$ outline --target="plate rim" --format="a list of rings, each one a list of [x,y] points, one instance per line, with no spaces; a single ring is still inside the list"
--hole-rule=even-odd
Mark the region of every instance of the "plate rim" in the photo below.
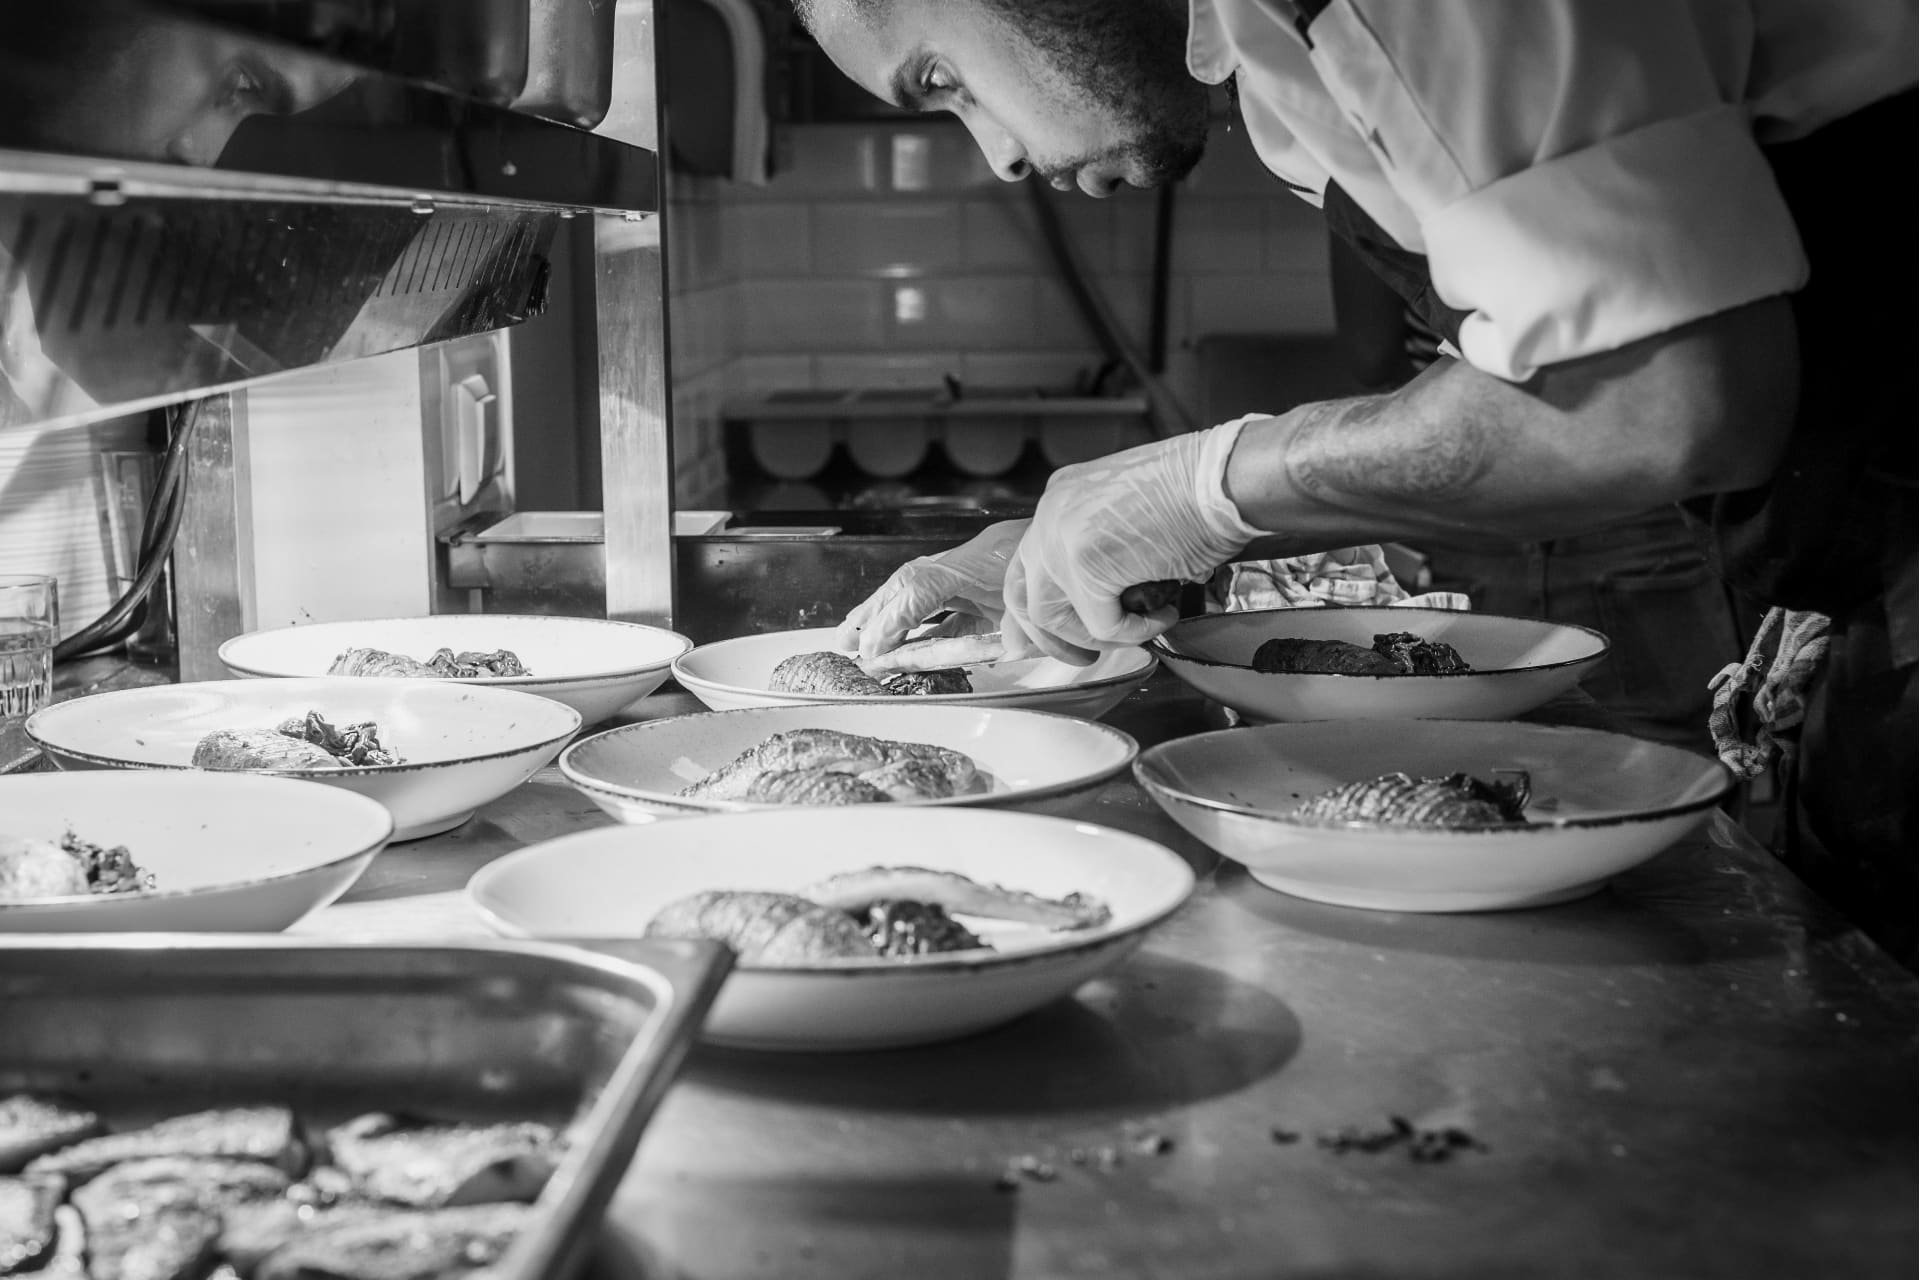
[[[1393,722],[1340,720],[1287,722],[1213,730],[1159,743],[1142,751],[1133,764],[1134,779],[1158,801],[1162,793],[1191,807],[1270,822],[1291,831],[1339,840],[1355,836],[1373,837],[1388,831],[1405,837],[1445,839],[1539,836],[1558,830],[1588,830],[1665,820],[1716,807],[1739,783],[1724,763],[1671,745],[1608,730],[1569,725],[1540,725],[1522,721],[1468,720],[1451,717],[1407,717],[1407,721],[1458,726],[1523,725],[1529,730],[1622,739],[1692,756],[1718,771],[1719,786],[1712,794],[1701,799],[1655,809],[1590,817],[1565,817],[1468,827],[1397,827],[1387,824],[1352,821],[1337,823],[1302,823],[1263,807],[1201,796],[1148,775],[1175,746],[1221,735],[1291,729],[1311,724],[1376,725]]]
[[[785,710],[781,707],[760,706],[698,711],[611,727],[576,740],[563,749],[555,763],[568,782],[580,790],[667,807],[691,814],[727,814],[778,811],[822,807],[746,801],[702,801],[584,777],[572,766],[571,756],[600,739],[647,730],[652,726],[717,716],[756,716],[770,710]],[[1138,758],[1142,749],[1134,736],[1102,722],[1039,708],[948,704],[931,708],[937,714],[946,710],[1041,717],[1076,726],[1090,726],[1119,741],[1124,750],[1119,762],[1095,772],[1020,791],[993,792],[898,802],[906,807],[976,807],[997,803],[1019,803],[1058,795],[1063,791],[1098,784],[1128,769]],[[857,709],[895,709],[909,713],[919,709],[919,700],[906,704],[876,700],[797,705],[851,706]]]
[[[505,688],[568,687],[584,683],[646,676],[664,669],[698,646],[689,636],[670,628],[619,619],[580,618],[567,615],[520,614],[434,614],[417,616],[299,623],[247,632],[224,641],[215,652],[218,660],[232,672],[256,678],[427,679],[472,686]],[[477,618],[624,628],[668,636],[680,643],[679,651],[661,660],[633,666],[562,676],[413,677],[409,676],[330,676],[326,673],[291,673],[242,664],[231,659],[230,649],[252,639],[320,628],[369,626],[447,618]]]
[[[331,787],[322,789],[331,794],[349,796],[358,805],[373,805],[384,820],[385,833],[371,845],[298,869],[265,876],[187,889],[159,889],[119,895],[64,895],[19,901],[0,901],[0,915],[54,908],[97,906],[117,910],[120,904],[174,901],[259,887],[336,868],[354,860],[376,856],[391,843],[398,828],[391,812],[384,804],[358,792]],[[229,777],[262,779],[272,783],[286,782],[305,783],[305,779],[274,775],[259,771],[189,770],[184,771],[211,778]],[[62,772],[13,775],[22,778],[85,778],[85,772]],[[117,770],[104,773],[140,775],[146,770]],[[5,778],[0,778],[0,793],[9,785]],[[170,774],[174,771],[151,771]]]
[[[1433,615],[1459,618],[1464,612],[1475,618],[1531,623],[1539,626],[1581,633],[1599,642],[1597,652],[1549,663],[1459,672],[1420,674],[1395,674],[1352,672],[1259,672],[1248,663],[1237,663],[1174,651],[1166,638],[1184,625],[1198,629],[1208,623],[1267,615],[1297,614],[1303,610],[1299,606],[1225,612],[1184,619],[1148,641],[1145,647],[1156,656],[1172,662],[1247,673],[1262,678],[1360,680],[1382,681],[1449,680],[1529,675],[1559,670],[1571,666],[1596,663],[1611,654],[1611,639],[1602,632],[1579,624],[1501,614],[1410,606],[1336,606],[1306,607],[1307,612],[1319,613],[1329,608],[1342,611],[1391,612],[1398,615]]]
[[[1027,822],[1096,830],[1102,838],[1118,838],[1164,857],[1182,881],[1174,899],[1124,927],[1109,925],[1071,932],[1059,942],[1023,949],[1011,955],[993,954],[973,959],[936,955],[894,959],[852,959],[834,964],[769,966],[736,960],[733,973],[775,977],[882,978],[932,974],[997,973],[1032,962],[1053,959],[1142,936],[1188,905],[1198,889],[1198,877],[1185,858],[1158,841],[1117,828],[1076,819],[985,808],[969,808],[961,821]],[[558,846],[633,839],[650,827],[623,824],[567,834],[518,849],[474,871],[463,891],[469,903],[491,927],[513,937],[564,942],[565,937],[533,933],[499,915],[482,900],[486,882],[504,876],[515,864],[538,861],[533,855],[552,856],[551,850]],[[783,809],[749,814],[702,814],[688,821],[756,821],[791,820],[796,813],[820,815],[802,821],[824,821],[846,815],[847,809]],[[953,821],[960,814],[940,813],[940,821]],[[857,812],[882,813],[877,807],[860,807]]]

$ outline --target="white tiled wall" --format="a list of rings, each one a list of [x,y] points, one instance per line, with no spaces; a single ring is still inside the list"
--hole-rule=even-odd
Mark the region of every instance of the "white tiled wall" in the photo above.
[[[675,178],[668,223],[679,501],[685,506],[710,503],[724,481],[718,411],[727,398],[792,388],[937,386],[943,374],[973,385],[1068,386],[1103,363],[1098,344],[1051,265],[1024,190],[997,181],[957,123],[930,120],[896,124],[799,126],[781,132],[778,174],[764,189]],[[1193,343],[1206,333],[1328,334],[1333,328],[1321,218],[1264,171],[1241,132],[1216,132],[1206,159],[1177,192],[1169,285],[1167,382],[1190,406],[1199,406]],[[1144,346],[1150,322],[1155,195],[1130,190],[1106,202],[1071,195],[1057,206],[1074,242],[1123,325]]]

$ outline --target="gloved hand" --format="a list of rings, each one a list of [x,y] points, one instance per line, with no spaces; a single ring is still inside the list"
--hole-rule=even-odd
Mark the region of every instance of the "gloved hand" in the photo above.
[[[1039,649],[1058,659],[1083,665],[1092,661],[1098,649],[1142,643],[1178,621],[1178,610],[1170,605],[1143,615],[1126,612],[1119,597],[1132,585],[1166,579],[1192,580],[1209,575],[1263,532],[1247,523],[1225,491],[1226,464],[1247,421],[1266,416],[1255,414],[1222,425],[1063,468],[1053,474],[1007,576],[1004,598],[1007,614]]]
[[[1007,570],[1031,521],[1017,520],[992,524],[967,543],[937,555],[918,558],[902,566],[866,600],[851,610],[835,634],[835,646],[843,652],[857,648],[862,658],[871,658],[897,647],[908,634],[932,614],[949,609],[954,615],[926,634],[944,636],[1003,631],[1010,657],[1020,657],[1032,650],[1020,631],[1004,627],[1003,588]]]

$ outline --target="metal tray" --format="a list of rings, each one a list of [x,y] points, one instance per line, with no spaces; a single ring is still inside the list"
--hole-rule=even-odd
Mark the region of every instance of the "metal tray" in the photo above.
[[[645,1126],[677,1071],[731,963],[730,952],[712,943],[610,942],[571,947],[513,941],[404,945],[249,936],[83,935],[0,943],[0,1095],[25,1089],[55,1091],[84,1100],[117,1128],[204,1106],[266,1101],[291,1105],[311,1124],[329,1124],[366,1110],[417,1110],[436,1115],[533,1119],[572,1127],[569,1149],[536,1204],[536,1223],[492,1272],[501,1280],[552,1280],[576,1274],[592,1249],[601,1215],[629,1163]]]

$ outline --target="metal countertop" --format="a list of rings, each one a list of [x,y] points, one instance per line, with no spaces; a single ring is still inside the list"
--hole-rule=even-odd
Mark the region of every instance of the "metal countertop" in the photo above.
[[[1187,836],[1127,776],[1090,795],[1084,818],[1159,840],[1188,859],[1202,878],[1194,900],[1115,973],[1057,1005],[975,1038],[919,1049],[852,1055],[770,1055],[698,1050],[654,1120],[610,1213],[610,1228],[642,1273],[659,1279],[1104,1277],[1911,1276],[1916,1272],[1916,990],[1913,978],[1842,921],[1725,817],[1579,903],[1522,912],[1442,916],[1337,909],[1274,893]],[[456,890],[477,867],[524,844],[611,821],[549,769],[456,831],[390,850],[342,902],[368,902]],[[1218,712],[1163,672],[1107,718],[1144,745],[1223,725]],[[1396,1115],[1421,1128],[1459,1127],[1483,1145],[1436,1163],[1413,1163],[1402,1148],[1340,1154],[1318,1140],[1342,1128],[1380,1129]],[[691,696],[670,689],[643,702],[643,719],[700,710]],[[1003,1170],[1024,1156],[1051,1168],[998,1187]],[[1590,720],[1593,707],[1568,700],[1537,718]]]

